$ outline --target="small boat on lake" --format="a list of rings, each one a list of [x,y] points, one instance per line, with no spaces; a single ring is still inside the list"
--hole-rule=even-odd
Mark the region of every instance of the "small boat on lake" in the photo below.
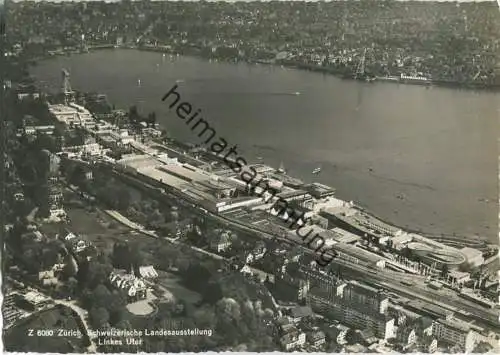
[[[277,172],[281,174],[285,174],[286,172],[285,168],[284,167],[283,162],[281,162],[280,166],[277,171]]]

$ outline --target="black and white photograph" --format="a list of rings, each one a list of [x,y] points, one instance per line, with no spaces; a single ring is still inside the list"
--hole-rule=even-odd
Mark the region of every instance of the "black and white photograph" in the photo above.
[[[396,0],[268,1],[78,0],[0,0],[0,121],[1,349],[7,353],[129,353],[266,352],[434,354],[500,354],[499,226],[500,146],[500,1]]]

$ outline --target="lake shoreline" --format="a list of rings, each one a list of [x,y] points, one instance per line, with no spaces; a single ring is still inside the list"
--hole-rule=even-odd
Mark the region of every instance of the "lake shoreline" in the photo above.
[[[357,201],[374,216],[404,230],[411,230],[437,237],[454,235],[465,239],[494,241],[490,236],[495,225],[491,222],[492,209],[475,200],[481,197],[491,199],[494,193],[488,180],[473,171],[489,171],[489,158],[471,161],[479,149],[489,148],[489,139],[478,141],[477,134],[491,135],[492,125],[483,120],[473,124],[468,113],[456,116],[456,112],[464,112],[458,106],[471,95],[477,110],[482,110],[485,117],[491,116],[491,93],[470,94],[466,91],[429,90],[412,85],[401,86],[381,85],[372,86],[373,90],[360,91],[361,85],[339,80],[333,76],[310,76],[302,71],[271,70],[264,66],[248,66],[244,63],[223,63],[213,65],[193,55],[165,61],[165,69],[158,72],[155,68],[161,56],[131,50],[124,53],[111,51],[84,55],[80,58],[54,57],[53,64],[42,64],[31,73],[49,84],[48,91],[58,90],[60,68],[69,68],[76,87],[81,91],[105,93],[116,106],[126,108],[139,100],[143,112],[158,112],[160,126],[168,129],[178,141],[184,141],[184,124],[170,119],[170,112],[157,96],[166,80],[186,79],[186,95],[195,95],[197,104],[206,112],[211,112],[208,118],[252,156],[263,157],[266,164],[277,167],[281,160],[288,166],[291,174],[310,181],[312,171],[319,163],[332,164],[333,169],[323,166],[323,174],[314,180],[336,188],[341,199]],[[450,103],[437,121],[434,110],[420,109],[419,100],[430,99],[432,106],[441,107],[440,103],[432,99],[437,95]],[[451,191],[442,182],[451,178],[439,172],[423,176],[421,182],[416,175],[423,169],[457,172],[456,176],[469,176],[469,178],[452,179]],[[266,146],[273,137],[272,130],[294,127],[285,130],[272,151],[252,148]],[[451,145],[454,151],[462,149],[472,150],[466,162],[455,165],[456,154],[444,147]],[[430,145],[422,145],[417,135],[410,133],[415,129],[424,132],[442,132],[432,135]],[[374,179],[366,172],[369,166],[375,166],[386,178]],[[98,75],[92,75],[83,68],[90,63],[101,66]],[[111,60],[122,66],[123,70],[103,64]],[[388,97],[394,97],[392,105],[378,105]],[[311,125],[324,128],[310,131],[304,140],[304,133]],[[125,69],[139,60],[143,63],[134,70]],[[302,95],[275,95],[301,90]],[[453,162],[442,169],[440,159]],[[297,152],[293,152],[298,142],[306,144]],[[435,186],[432,193],[418,185]],[[138,78],[149,85],[136,86]],[[362,101],[362,105],[359,111],[353,109]],[[396,199],[397,194],[405,196],[405,200]],[[428,155],[427,150],[443,153]],[[462,169],[465,163],[473,169]],[[198,69],[203,74],[199,83]],[[398,159],[395,163],[391,158],[393,154]],[[211,92],[204,94],[206,88],[211,88]],[[367,129],[376,131],[367,135]],[[231,100],[227,101],[227,94],[231,94]]]
[[[397,80],[388,80],[384,77],[375,77],[376,80],[368,82],[353,78],[352,75],[339,68],[328,68],[290,61],[277,62],[273,61],[244,59],[240,60],[227,60],[216,58],[209,58],[198,53],[196,51],[179,54],[160,47],[147,47],[135,46],[99,45],[101,46],[88,47],[88,51],[78,50],[39,57],[31,59],[30,60],[35,66],[37,61],[53,58],[56,56],[68,56],[104,50],[119,50],[124,49],[162,53],[176,56],[193,57],[202,59],[206,61],[213,60],[225,63],[245,63],[253,65],[266,65],[278,67],[282,66],[288,69],[294,69],[318,73],[325,75],[331,75],[344,80],[363,82],[367,85],[371,85],[374,83],[383,83],[403,85],[416,85],[425,86],[426,84],[416,82],[412,82]],[[469,82],[460,82],[449,80],[429,80],[429,87],[433,86],[459,90],[464,90],[486,92],[500,92],[500,84],[489,84]]]

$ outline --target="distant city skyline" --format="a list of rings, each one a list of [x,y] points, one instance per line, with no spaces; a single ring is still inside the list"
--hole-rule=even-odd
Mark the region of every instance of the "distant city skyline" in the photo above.
[[[224,1],[225,2],[255,2],[284,1],[291,2],[291,1],[298,2],[316,2],[353,1],[361,1],[359,0],[204,0],[210,2]],[[500,0],[393,0],[396,1],[403,2],[407,1],[428,2],[460,2],[458,3],[467,2],[496,2],[500,5]],[[39,2],[43,1],[48,2],[89,2],[94,1],[115,2],[119,2],[124,0],[11,0],[14,2],[30,1]],[[154,2],[163,1],[170,1],[175,2],[184,1],[188,2],[199,1],[201,0],[149,0]],[[6,0],[0,0],[0,4],[4,2]],[[143,1],[141,0],[130,0],[133,1]]]

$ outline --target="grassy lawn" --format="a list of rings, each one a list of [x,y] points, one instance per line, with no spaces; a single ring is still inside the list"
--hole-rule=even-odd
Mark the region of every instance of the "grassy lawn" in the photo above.
[[[122,226],[104,213],[97,211],[90,211],[85,208],[74,207],[70,207],[66,209],[70,222],[64,225],[66,228],[76,234],[82,236],[94,244],[98,250],[105,252],[110,252],[114,243],[119,240],[122,240],[124,234],[128,234],[128,228]]]
[[[183,300],[188,303],[195,304],[201,300],[202,298],[200,294],[185,287],[182,284],[180,277],[174,274],[164,271],[158,270],[159,277],[158,278],[158,284],[160,285],[172,293],[176,300]]]
[[[91,211],[85,208],[70,208],[66,211],[70,221],[67,228],[78,234],[93,235],[106,234],[110,233],[115,234],[129,230],[128,229],[119,224],[104,213],[98,212],[97,210]]]
[[[62,306],[37,313],[20,324],[12,328],[5,332],[3,338],[6,351],[13,352],[46,352],[57,353],[82,352],[85,348],[85,339],[83,336],[83,330],[79,328],[76,318],[68,308]],[[63,329],[67,331],[80,331],[81,336],[59,336],[57,329]],[[53,330],[53,335],[45,336],[37,336],[37,330]],[[35,331],[29,336],[31,328]]]

